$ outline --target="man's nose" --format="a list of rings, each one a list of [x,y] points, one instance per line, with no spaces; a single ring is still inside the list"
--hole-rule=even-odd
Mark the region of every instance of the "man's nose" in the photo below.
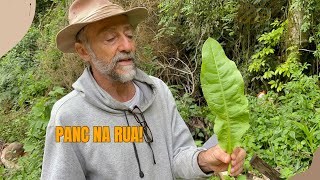
[[[121,39],[120,44],[118,48],[119,51],[122,52],[132,52],[134,49],[134,43],[135,43],[133,39],[130,38],[125,35],[123,35]]]

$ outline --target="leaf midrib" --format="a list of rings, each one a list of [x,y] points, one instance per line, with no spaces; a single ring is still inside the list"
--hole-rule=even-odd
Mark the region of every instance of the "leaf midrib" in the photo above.
[[[216,67],[219,80],[219,83],[222,91],[224,106],[227,113],[226,112],[227,120],[227,124],[228,128],[227,132],[228,136],[228,142],[227,151],[228,153],[232,151],[230,150],[231,146],[231,137],[230,126],[229,115],[227,109],[226,100],[224,92],[225,92],[223,87],[222,86],[220,75],[218,68],[216,59],[214,55],[213,48],[213,47],[210,48],[212,55],[213,59],[214,57],[215,65]]]

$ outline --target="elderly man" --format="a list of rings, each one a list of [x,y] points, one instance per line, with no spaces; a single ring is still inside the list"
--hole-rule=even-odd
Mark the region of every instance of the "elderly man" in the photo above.
[[[164,82],[157,78],[148,75],[136,68],[135,49],[135,28],[147,15],[147,10],[141,7],[125,11],[121,7],[106,0],[75,0],[69,9],[69,19],[70,25],[60,31],[57,37],[57,48],[66,53],[76,53],[85,61],[89,62],[90,66],[73,85],[74,90],[56,103],[53,108],[47,130],[44,156],[41,179],[66,179],[70,180],[93,179],[172,179],[180,178],[191,179],[210,176],[213,171],[225,171],[230,163],[232,164],[231,175],[236,176],[241,172],[246,152],[238,147],[231,156],[227,154],[217,145],[208,149],[197,148],[187,127],[177,110],[173,96]],[[123,142],[115,139],[116,127],[140,127],[143,139],[127,142]],[[62,138],[57,138],[58,134],[57,127],[86,127],[91,138],[84,141],[70,141],[70,136],[76,136],[76,132],[66,132]],[[92,140],[92,132],[95,127],[108,127],[104,133],[110,133],[111,140],[105,142]]]

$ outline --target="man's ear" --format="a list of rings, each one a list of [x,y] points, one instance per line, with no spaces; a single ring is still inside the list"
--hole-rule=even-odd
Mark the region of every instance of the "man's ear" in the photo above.
[[[90,58],[90,54],[89,54],[87,49],[86,48],[82,43],[76,42],[75,45],[75,49],[76,51],[79,55],[84,61],[89,62],[91,57]]]

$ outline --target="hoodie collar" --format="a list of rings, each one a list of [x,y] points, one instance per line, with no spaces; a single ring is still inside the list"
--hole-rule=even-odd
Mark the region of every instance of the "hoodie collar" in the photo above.
[[[117,114],[123,114],[123,110],[128,110],[128,107],[113,98],[105,91],[98,85],[91,72],[87,66],[82,75],[78,79],[72,86],[76,91],[80,92],[87,102],[97,107],[110,113]],[[154,100],[157,93],[157,89],[152,80],[148,75],[139,69],[137,69],[137,73],[133,80],[140,89],[142,95],[140,99],[139,107],[143,113],[151,104]]]

